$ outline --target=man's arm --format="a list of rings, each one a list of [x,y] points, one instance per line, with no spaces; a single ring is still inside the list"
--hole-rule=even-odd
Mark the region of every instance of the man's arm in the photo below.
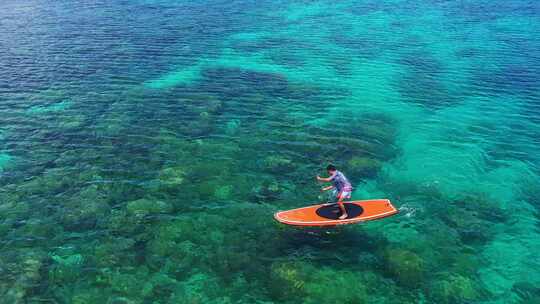
[[[319,176],[317,176],[317,180],[320,181],[325,182],[329,182],[331,181],[333,176],[331,176],[327,178],[323,178]]]
[[[332,186],[323,187],[321,190],[321,191],[325,191],[330,190],[334,188],[333,184]]]

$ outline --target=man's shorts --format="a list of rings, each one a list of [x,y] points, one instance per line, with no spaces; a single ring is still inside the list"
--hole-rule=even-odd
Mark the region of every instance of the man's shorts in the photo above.
[[[351,191],[344,191],[338,192],[335,188],[332,192],[333,195],[332,195],[334,202],[336,202],[340,199],[339,198],[340,193],[343,199],[343,200],[350,199],[351,197]]]

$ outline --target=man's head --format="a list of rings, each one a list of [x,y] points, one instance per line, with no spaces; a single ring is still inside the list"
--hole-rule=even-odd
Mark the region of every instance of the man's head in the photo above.
[[[334,174],[336,170],[337,170],[335,166],[330,164],[331,165],[328,165],[326,169],[327,169],[327,171],[330,175]]]

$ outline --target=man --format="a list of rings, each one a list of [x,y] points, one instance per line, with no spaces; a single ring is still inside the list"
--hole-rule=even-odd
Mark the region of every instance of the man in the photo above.
[[[338,205],[342,212],[342,214],[338,219],[347,219],[348,215],[345,208],[343,204],[343,200],[351,198],[352,187],[350,183],[343,173],[337,170],[335,166],[331,165],[327,165],[327,171],[330,177],[324,178],[317,176],[317,180],[324,182],[332,182],[333,185],[322,188],[322,192],[323,191],[333,190],[333,194],[335,198],[335,201]]]

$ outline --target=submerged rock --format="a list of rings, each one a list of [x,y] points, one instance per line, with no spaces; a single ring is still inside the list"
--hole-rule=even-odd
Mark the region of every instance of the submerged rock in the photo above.
[[[204,111],[204,112],[199,113],[199,117],[203,120],[207,120],[210,119],[210,114],[208,112]]]
[[[61,284],[70,282],[76,279],[80,274],[82,270],[82,267],[85,261],[84,257],[81,254],[75,253],[69,255],[63,256],[53,254],[50,256],[53,263],[49,266],[48,275],[48,280],[57,284]]]
[[[396,121],[388,116],[383,114],[374,113],[370,113],[362,116],[356,122],[355,126],[359,127],[355,133],[362,138],[366,138],[367,137],[377,141],[382,145],[391,145],[395,140],[397,132]]]
[[[94,228],[98,220],[104,218],[104,215],[108,213],[110,209],[106,202],[106,194],[96,185],[92,185],[84,188],[70,199],[64,203],[64,208],[63,212],[59,213],[60,221],[65,229],[71,231],[80,231],[92,229]]]
[[[133,300],[125,297],[121,297],[115,296],[111,298],[110,298],[107,304],[137,304],[141,302]],[[87,302],[81,302],[81,304],[85,303],[89,303]]]
[[[66,257],[62,257],[57,255],[52,255],[51,258],[54,262],[60,265],[68,267],[81,266],[84,261],[84,257],[80,254],[74,254]]]
[[[214,196],[219,200],[227,200],[231,198],[234,187],[231,185],[225,185],[217,188],[216,189],[214,192]]]
[[[74,186],[74,180],[68,177],[63,170],[59,169],[51,169],[44,172],[43,175],[35,177],[24,182],[18,184],[17,188],[17,192],[22,195],[51,194],[57,194],[62,192],[69,188]]]
[[[506,221],[509,213],[502,209],[499,201],[491,199],[485,194],[468,194],[461,198],[458,199],[452,202],[454,204],[467,212],[472,213],[476,216],[483,220],[489,221],[495,223],[500,223]]]
[[[191,219],[185,218],[159,224],[154,230],[152,238],[147,245],[147,260],[152,267],[161,268],[167,259],[175,263],[175,269],[187,270],[197,261],[202,253],[197,245],[190,240],[197,240],[199,235],[204,235]]]
[[[477,284],[473,282],[470,278],[455,274],[451,274],[449,277],[443,280],[439,280],[434,282],[429,290],[430,295],[436,303],[446,304],[447,303],[455,303],[470,302],[479,298],[479,293],[475,287]]]
[[[226,123],[225,126],[225,133],[230,136],[231,136],[235,135],[238,131],[241,125],[241,121],[237,119],[232,119]]]
[[[150,297],[157,294],[170,293],[174,290],[174,288],[177,283],[178,282],[164,273],[160,272],[159,273],[153,274],[151,278],[144,284],[141,293],[142,297]]]
[[[329,303],[369,303],[369,299],[363,278],[357,273],[349,271],[338,271],[325,267],[324,268],[315,270],[310,273],[310,278],[305,287],[306,298],[303,302],[307,304]]]
[[[252,189],[251,195],[253,199],[257,202],[265,202],[272,201],[278,199],[280,195],[284,190],[277,181],[266,181]]]
[[[168,303],[190,304],[193,303],[220,303],[221,301],[217,300],[211,301],[211,299],[216,297],[219,293],[221,289],[215,277],[202,273],[198,273],[191,276],[186,280],[176,285],[174,290],[169,299]]]
[[[210,98],[205,101],[205,103],[206,111],[211,114],[219,114],[222,112],[224,103],[220,100],[216,98]]]
[[[131,213],[124,209],[118,210],[111,210],[110,216],[107,219],[107,227],[111,232],[128,236],[129,235],[133,235],[139,228],[142,223],[143,218],[132,216]]]
[[[119,271],[111,273],[110,281],[109,282],[113,290],[121,294],[127,295],[131,295],[131,296],[139,294],[142,288],[142,283],[137,276],[129,273],[123,273]]]
[[[35,282],[39,280],[41,278],[41,274],[40,271],[43,265],[43,257],[36,255],[31,255],[27,257],[22,261],[23,271],[23,276],[24,280],[29,281]]]
[[[138,200],[129,202],[126,208],[129,213],[136,216],[141,217],[151,214],[164,213],[170,213],[173,209],[172,205],[166,202],[157,200],[151,200],[143,198]]]
[[[181,167],[169,167],[161,170],[159,174],[159,182],[161,187],[165,189],[172,189],[179,186],[184,183],[187,174],[185,170]]]
[[[7,167],[12,159],[12,158],[9,154],[0,152],[0,173]]]
[[[265,170],[274,173],[284,173],[293,170],[294,166],[294,164],[292,160],[283,156],[275,155],[271,155],[273,156],[266,157],[264,160],[263,165]]]
[[[63,128],[64,129],[75,129],[80,127],[86,122],[86,118],[85,116],[80,114],[75,114],[77,115],[65,115],[60,117],[58,123],[59,127]]]
[[[352,173],[352,175],[366,178],[370,178],[374,177],[378,173],[382,166],[381,162],[375,159],[370,158],[366,157],[352,157],[347,163],[347,171]]]
[[[524,303],[540,303],[540,287],[530,282],[522,281],[515,283],[512,288],[512,291],[516,293],[521,298]]]
[[[227,187],[222,188],[220,181],[214,180],[207,180],[209,181],[200,182],[194,185],[189,191],[188,195],[195,195],[195,197],[201,200],[208,201],[214,201],[215,199],[219,199],[219,195],[227,196],[229,191]]]
[[[481,219],[477,211],[464,209],[465,208],[454,208],[449,212],[443,214],[442,219],[451,227],[457,231],[462,241],[467,244],[483,244],[489,241],[495,233],[491,224],[489,226],[489,222]]]
[[[32,289],[38,284],[41,279],[41,271],[43,264],[44,256],[38,253],[30,253],[20,260],[18,265],[6,265],[2,263],[0,270],[4,270],[3,268],[7,266],[13,273],[8,276],[8,286],[0,284],[0,302],[5,303],[9,303],[20,304],[27,303],[26,298],[28,294],[30,294]]]
[[[386,261],[386,270],[402,285],[414,287],[422,283],[425,273],[425,264],[422,258],[413,252],[403,249],[388,249],[385,255]]]
[[[100,242],[94,246],[93,254],[91,253],[90,257],[94,266],[102,268],[111,268],[128,263],[133,262],[136,256],[137,248],[136,246],[137,240],[141,235],[140,234],[136,236],[130,235],[134,238],[122,237],[112,237],[100,240]]]
[[[299,262],[274,262],[271,266],[270,270],[269,291],[271,292],[272,296],[278,299],[285,299],[294,298],[304,294],[304,290],[306,283],[306,279],[307,273],[304,272],[304,265]]]
[[[33,115],[40,114],[55,112],[63,111],[70,107],[72,103],[70,100],[63,100],[61,101],[49,104],[43,104],[34,106],[28,109],[27,109],[26,113]]]

